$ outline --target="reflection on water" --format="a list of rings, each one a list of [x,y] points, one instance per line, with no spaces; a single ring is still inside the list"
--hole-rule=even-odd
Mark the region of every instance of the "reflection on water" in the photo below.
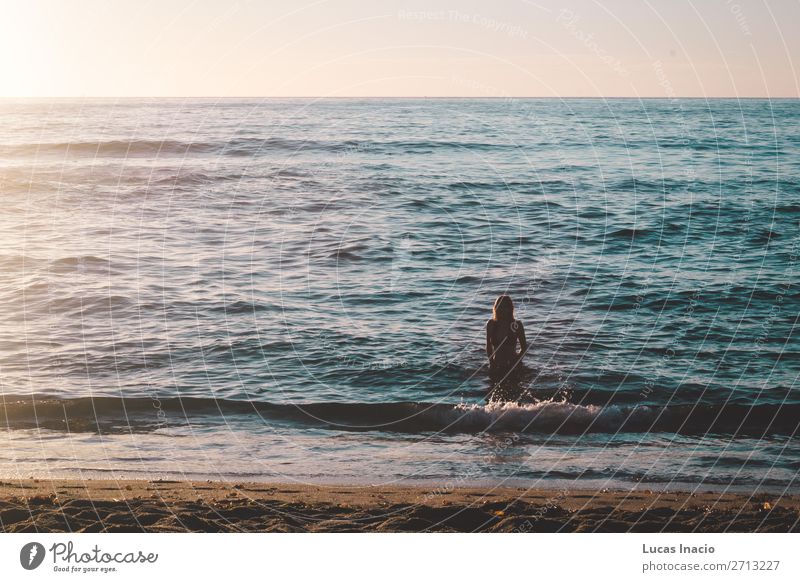
[[[213,413],[185,413],[175,428],[199,426],[203,449],[226,451],[204,463],[187,448],[173,460],[166,449],[178,433],[115,420],[109,438],[94,439],[98,418],[72,419],[76,432],[64,437],[64,418],[42,418],[61,451],[40,453],[14,430],[3,470],[84,470],[89,458],[105,459],[101,446],[120,447],[109,459],[129,459],[143,446],[144,470],[241,471],[250,459],[222,446],[228,432],[263,459],[265,475],[288,462],[297,478],[311,478],[308,460],[314,458],[331,474],[396,476],[394,471],[435,478],[476,465],[482,479],[597,478],[631,482],[673,478],[759,480],[758,465],[769,482],[791,486],[799,457],[789,416],[797,405],[797,264],[800,175],[797,101],[469,100],[300,100],[197,102],[128,101],[0,104],[0,193],[4,200],[0,256],[0,389],[5,396],[142,398],[153,403],[181,397],[278,405],[344,403],[356,408],[326,409],[313,428],[297,417],[215,424]],[[564,401],[574,408],[543,408],[594,435],[521,444],[527,460],[487,464],[472,457],[501,400],[531,404]],[[490,392],[482,334],[496,296],[511,294],[531,346],[524,371]],[[664,454],[638,455],[648,440],[643,406],[667,429]],[[628,427],[627,455],[608,462],[596,448],[621,436],[585,419],[596,417],[607,427]],[[362,406],[413,402],[433,412],[418,425],[397,416],[399,409]],[[697,433],[703,426],[738,435],[724,446]],[[280,460],[268,454],[270,428],[284,429]],[[429,438],[454,422],[472,432],[452,434],[428,449]],[[404,429],[355,433],[348,429],[387,420]],[[525,434],[534,413],[527,409],[506,426]],[[680,419],[688,419],[692,441],[683,441]],[[410,461],[400,464],[388,443],[395,443]],[[128,426],[137,441],[125,442],[118,426]],[[97,460],[116,471],[134,464]],[[534,430],[558,428],[538,416]],[[326,448],[341,441],[348,450],[334,454]],[[363,454],[374,446],[389,456]],[[16,431],[36,430],[14,421]]]

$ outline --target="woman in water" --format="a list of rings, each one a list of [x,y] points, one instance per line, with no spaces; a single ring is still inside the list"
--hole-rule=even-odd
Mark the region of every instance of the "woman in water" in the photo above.
[[[495,302],[493,309],[493,317],[486,324],[486,352],[489,359],[489,370],[491,379],[495,382],[499,382],[509,378],[522,359],[528,348],[523,325],[521,321],[515,319],[512,299],[507,295],[500,295]],[[518,342],[521,350],[517,351]]]

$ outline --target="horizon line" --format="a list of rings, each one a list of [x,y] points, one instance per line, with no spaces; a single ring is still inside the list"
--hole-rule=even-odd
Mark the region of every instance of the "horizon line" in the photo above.
[[[764,100],[778,99],[783,100],[800,100],[800,96],[746,96],[726,95],[704,96],[683,95],[679,96],[625,96],[621,95],[607,96],[582,96],[570,95],[564,96],[524,95],[490,96],[451,95],[439,96],[417,95],[344,95],[340,96],[330,95],[249,95],[227,96],[203,95],[87,95],[83,96],[67,95],[48,95],[46,96],[0,96],[0,100],[47,100],[114,99],[211,99],[224,100],[247,99],[474,99],[497,100],[528,99],[618,99],[641,100],[669,100],[690,99],[699,100],[720,99],[753,100],[757,99]]]

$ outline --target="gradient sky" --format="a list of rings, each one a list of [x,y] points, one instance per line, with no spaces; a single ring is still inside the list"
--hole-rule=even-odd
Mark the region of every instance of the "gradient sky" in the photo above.
[[[497,0],[493,2],[469,0],[238,0],[0,0],[0,96],[498,96],[682,96],[799,97],[800,0]]]

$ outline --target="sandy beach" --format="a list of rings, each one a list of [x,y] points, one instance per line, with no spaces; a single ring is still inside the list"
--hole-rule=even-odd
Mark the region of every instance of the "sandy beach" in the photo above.
[[[176,481],[52,480],[26,479],[0,482],[0,530],[7,532],[445,532],[788,532],[800,530],[800,496],[761,495],[755,496],[701,492],[538,490],[507,488],[464,488],[433,490],[417,486],[375,487]]]

